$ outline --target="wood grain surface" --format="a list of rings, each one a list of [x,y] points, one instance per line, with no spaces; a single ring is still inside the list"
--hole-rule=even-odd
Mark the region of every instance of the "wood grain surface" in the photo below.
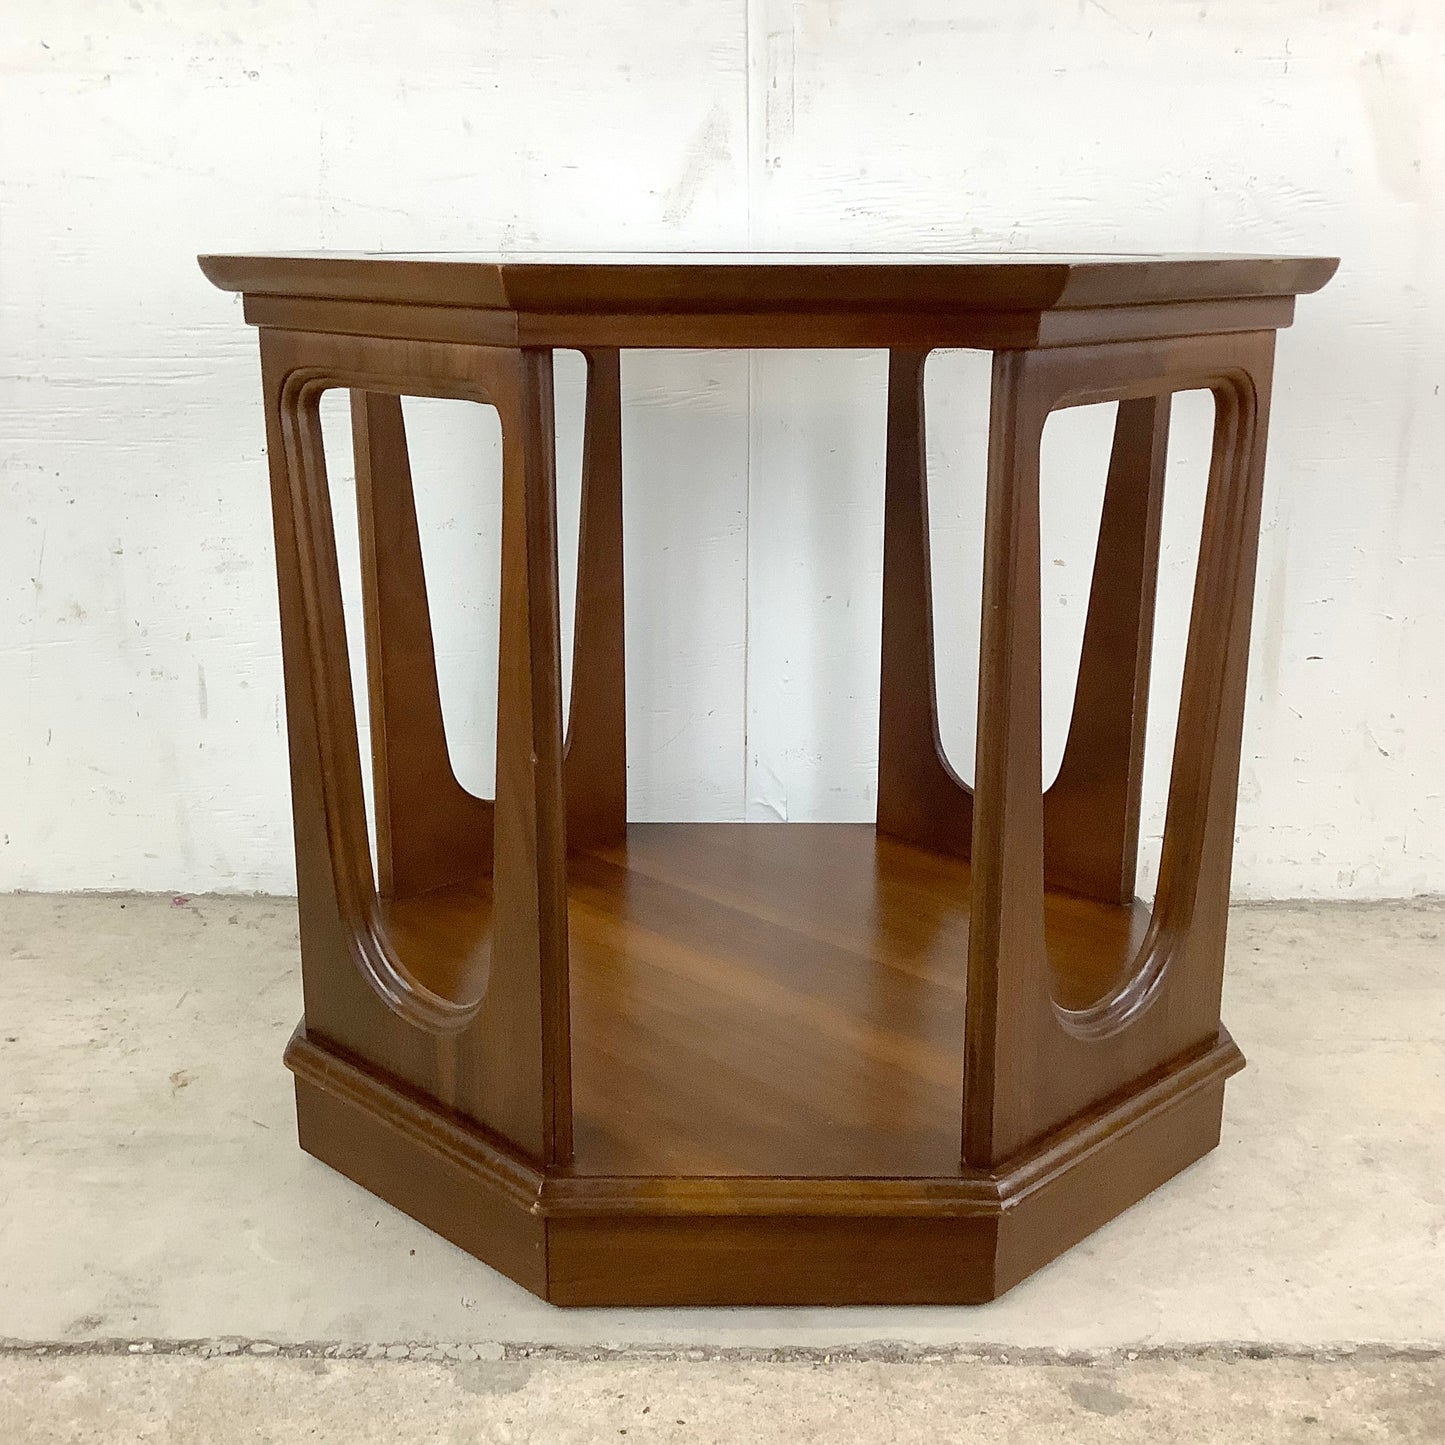
[[[989,1299],[1217,1144],[1224,1081],[1243,1061],[1219,1023],[1228,893],[1275,327],[1334,270],[1330,261],[1274,257],[945,258],[206,258],[213,280],[243,289],[262,338],[296,825],[306,1017],[290,1048],[303,1146],[548,1297],[574,1304],[942,1302]],[[876,819],[858,824],[628,823],[620,345],[849,345],[870,334],[890,344]],[[446,396],[496,407],[504,440],[495,799],[460,788],[448,761],[400,395]],[[930,350],[958,342],[993,347],[974,785],[964,784],[939,746],[922,375]],[[1072,723],[1057,781],[1041,786],[1040,437],[1051,413],[1100,402],[1118,406]],[[1152,909],[1136,900],[1134,881],[1170,397],[1189,389],[1213,394],[1215,424],[1157,890]],[[332,387],[352,392],[378,864],[373,871],[318,401]],[[552,344],[582,349],[588,364],[572,696],[562,716]]]

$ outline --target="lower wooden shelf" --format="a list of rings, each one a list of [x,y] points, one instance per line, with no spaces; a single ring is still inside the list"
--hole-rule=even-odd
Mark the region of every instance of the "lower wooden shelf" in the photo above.
[[[311,1152],[545,1297],[564,1304],[977,1302],[992,1297],[1215,1146],[1225,1078],[1243,1062],[1226,1034],[1152,1075],[992,1174],[959,1167],[960,1100],[969,866],[877,835],[868,825],[631,825],[625,844],[572,856],[568,868],[575,1154],[568,1165],[543,1172],[486,1132],[298,1030],[287,1059],[296,1074],[301,1142]],[[1148,914],[1054,894],[1045,905],[1058,985],[1080,998],[1127,971]],[[489,890],[449,888],[389,908],[385,921],[400,947],[423,943],[434,967],[456,977],[489,934]]]

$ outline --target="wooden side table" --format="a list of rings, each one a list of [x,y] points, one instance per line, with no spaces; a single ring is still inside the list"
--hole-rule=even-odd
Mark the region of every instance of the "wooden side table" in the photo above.
[[[289,1047],[302,1147],[547,1299],[571,1305],[976,1302],[992,1298],[1216,1146],[1226,1079],[1244,1062],[1218,1017],[1274,332],[1336,267],[1326,258],[1099,256],[748,257],[231,256],[200,262],[259,328],[277,548],[299,884],[305,1016]],[[881,347],[890,350],[877,825],[631,825],[626,818],[619,347]],[[444,736],[400,396],[468,398],[500,412],[504,458],[496,798],[473,797],[453,777]],[[935,701],[922,380],[928,350],[942,346],[994,351],[975,789],[964,786],[940,750]],[[1050,412],[1095,401],[1119,403],[1075,706],[1059,780],[1041,788],[1039,441]],[[1170,394],[1210,389],[1217,416],[1156,903],[1134,899],[1141,764]],[[352,394],[379,866],[372,866],[318,403],[334,387]],[[552,348],[580,348],[589,363],[573,685],[566,728],[561,703],[552,380]]]

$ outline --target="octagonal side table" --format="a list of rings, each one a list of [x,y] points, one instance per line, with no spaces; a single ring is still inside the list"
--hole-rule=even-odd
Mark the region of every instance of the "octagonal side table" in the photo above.
[[[1225,1081],[1244,1062],[1218,1018],[1274,333],[1336,269],[1330,258],[1146,256],[321,256],[203,256],[202,267],[259,328],[279,578],[306,1013],[289,1047],[302,1147],[547,1299],[564,1304],[944,1303],[991,1299],[1217,1145]],[[875,347],[889,350],[877,818],[860,825],[633,824],[627,821],[619,349],[631,347]],[[497,408],[504,438],[495,798],[478,798],[458,784],[447,756],[401,396],[454,397]],[[938,741],[924,456],[923,369],[929,351],[949,346],[993,351],[975,787],[964,786]],[[1046,792],[1041,780],[1039,442],[1051,412],[1097,401],[1118,405],[1073,717],[1060,775]],[[1142,757],[1170,395],[1209,389],[1217,414],[1157,893],[1151,909],[1134,897]],[[331,388],[351,393],[375,805],[373,866],[318,404]],[[580,349],[588,366],[573,686],[563,726],[551,353]]]

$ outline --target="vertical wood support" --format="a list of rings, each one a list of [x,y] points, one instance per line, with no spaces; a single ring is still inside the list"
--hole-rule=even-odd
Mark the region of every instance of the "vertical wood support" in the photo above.
[[[627,778],[621,414],[619,352],[613,347],[585,351],[587,372],[572,678],[564,759],[568,844],[573,850],[617,842],[625,838],[627,817]]]
[[[493,884],[495,902],[492,971],[479,1023],[478,1047],[487,1094],[488,1122],[547,1164],[564,1161],[571,1155],[570,1045],[567,952],[566,828],[562,770],[562,736],[552,353],[546,349],[525,349],[511,354],[517,386],[501,409],[503,440],[503,497],[496,801]]]
[[[402,898],[488,875],[492,859],[493,803],[473,796],[459,784],[451,766],[440,700],[428,596],[401,401],[396,395],[354,389],[351,400],[373,766],[379,890],[384,897]]]
[[[973,797],[946,760],[939,734],[926,466],[924,376],[928,352],[893,350],[889,355],[880,692],[877,830],[912,843],[967,857],[971,846]]]
[[[1039,548],[1039,445],[1044,417],[1029,393],[1035,353],[996,353],[992,373],[984,550],[970,935],[966,994],[963,1158],[968,1165],[991,1166],[1023,1142],[1021,1127],[1029,1109],[1039,1007],[1049,996],[1042,909],[1044,879],[1041,768],[1041,626]]]
[[[329,1041],[494,1131],[541,1164],[564,1162],[571,1154],[565,811],[563,795],[551,353],[262,331],[263,370],[275,510],[309,1037]],[[501,612],[495,805],[484,804],[456,787],[445,752],[414,507],[397,393],[414,391],[496,405],[503,429]],[[437,995],[392,939],[372,877],[335,541],[319,418],[319,396],[333,386],[353,391],[372,707],[378,726],[378,793],[386,871],[398,896],[457,877],[486,886],[473,870],[491,841],[492,914],[483,993],[470,999]],[[424,848],[399,836],[416,823]],[[440,806],[426,794],[434,784],[443,787]]]
[[[1238,337],[1242,361],[1237,373],[1215,388],[1216,412],[1210,470],[1190,619],[1155,910],[1156,917],[1174,915],[1195,922],[1183,939],[1181,952],[1194,957],[1202,994],[1218,1015],[1222,990],[1225,917],[1228,909],[1267,438],[1276,337],[1273,331]]]
[[[328,822],[328,788],[323,746],[325,733],[323,651],[336,642],[337,626],[328,629],[325,612],[316,604],[323,585],[313,537],[317,526],[305,503],[309,490],[300,474],[299,419],[286,392],[286,380],[296,360],[285,337],[263,329],[260,334],[263,398],[277,578],[301,952],[305,963],[302,978],[306,1015],[324,1018],[333,996],[333,985],[345,986],[352,974],[343,906],[344,840],[334,847]],[[351,705],[349,675],[344,677],[344,706]],[[329,509],[324,518],[324,536],[331,535]],[[341,623],[338,582],[335,621]],[[341,624],[339,638],[345,658],[345,632]],[[366,845],[363,816],[360,843]],[[356,757],[354,724],[352,754]]]
[[[994,1169],[1055,1128],[1151,1072],[1216,1042],[1274,334],[1246,334],[998,354],[994,364],[986,516],[972,901],[965,1028],[963,1155],[966,1166]],[[1119,399],[1121,410],[1101,553],[1126,558],[1115,597],[1091,599],[1092,668],[1086,691],[1101,711],[1071,729],[1071,745],[1098,738],[1112,804],[1095,813],[1082,805],[1063,844],[1065,864],[1092,889],[1124,893],[1126,851],[1132,851],[1150,607],[1166,412],[1152,398],[1196,386],[1215,393],[1217,417],[1172,772],[1160,880],[1148,936],[1109,995],[1081,1011],[1058,1006],[1044,926],[1047,809],[1041,787],[1039,444],[1048,413],[1061,406]],[[1092,828],[1108,843],[1091,856],[1087,836]],[[1134,486],[1112,490],[1127,475]]]
[[[1048,884],[1106,902],[1131,903],[1135,892],[1139,818],[1170,405],[1168,394],[1123,400],[1119,403],[1093,569],[1075,696],[1062,765],[1044,800],[1045,869]]]

